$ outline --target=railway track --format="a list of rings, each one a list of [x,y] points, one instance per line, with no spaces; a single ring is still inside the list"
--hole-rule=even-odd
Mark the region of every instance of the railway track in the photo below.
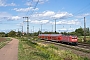
[[[82,43],[78,43],[78,47],[85,48],[85,49],[89,49],[90,51],[90,44]]]
[[[74,46],[66,44],[58,43],[54,41],[50,41],[46,40],[45,40],[36,39],[32,41],[36,43],[49,44],[53,44],[61,50],[69,50],[74,53],[82,57],[86,57],[90,59],[90,49],[89,48],[81,47],[84,45],[85,46],[89,46],[86,44],[78,43],[78,46]],[[80,47],[80,45],[81,45],[81,46]]]
[[[51,41],[43,40],[44,43],[49,43],[57,45],[66,47],[77,50],[88,53],[90,53],[90,44],[82,43],[78,43],[78,45],[77,46],[69,45],[71,44],[66,44],[58,43],[54,41]],[[38,41],[40,41],[39,39]]]

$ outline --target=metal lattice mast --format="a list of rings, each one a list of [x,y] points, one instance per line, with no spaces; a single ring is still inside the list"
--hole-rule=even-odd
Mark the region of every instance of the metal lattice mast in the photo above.
[[[85,16],[84,19],[84,42],[86,42],[86,27]]]
[[[56,18],[55,20],[55,34],[56,32]]]
[[[28,17],[22,17],[27,19],[26,23],[27,21],[27,34],[29,34],[29,22]]]

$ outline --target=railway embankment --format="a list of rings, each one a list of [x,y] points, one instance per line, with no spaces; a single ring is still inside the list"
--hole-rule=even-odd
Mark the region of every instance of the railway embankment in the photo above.
[[[49,43],[49,41],[38,40],[34,38],[27,39],[25,38],[20,38],[19,41],[20,41],[19,44],[19,60],[27,60],[27,58],[33,60],[33,59],[36,60],[34,59],[41,60],[39,59],[44,60],[57,60],[55,59],[59,60],[57,59],[61,60],[59,59],[70,60],[86,60],[84,59],[89,60],[89,56],[90,57],[88,53],[83,53],[85,52],[78,51],[74,49],[71,49],[67,47],[60,46],[55,44]]]

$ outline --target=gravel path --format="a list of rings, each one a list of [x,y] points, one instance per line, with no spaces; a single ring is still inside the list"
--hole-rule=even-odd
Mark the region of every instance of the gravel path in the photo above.
[[[7,45],[0,49],[0,60],[18,60],[18,42],[20,42],[16,39],[12,38],[12,41],[7,44]]]

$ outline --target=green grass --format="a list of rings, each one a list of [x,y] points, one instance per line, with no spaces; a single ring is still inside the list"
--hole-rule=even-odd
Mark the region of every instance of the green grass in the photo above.
[[[11,39],[9,38],[5,38],[7,39],[1,42],[0,43],[0,49],[6,45],[10,40],[11,42]]]
[[[84,36],[79,36],[78,38],[78,42],[84,42],[84,40],[83,41]],[[84,43],[86,43],[90,44],[90,36],[86,36],[86,42]]]
[[[83,58],[79,56],[77,56],[77,55],[72,53],[72,52],[67,50],[63,50],[59,48],[54,46],[53,44],[48,44],[50,45],[46,44],[43,44],[39,42],[40,43],[36,42],[32,42],[32,40],[24,39],[26,38],[21,38],[19,41],[19,47],[18,60],[88,60],[88,58],[84,57],[86,58]]]

